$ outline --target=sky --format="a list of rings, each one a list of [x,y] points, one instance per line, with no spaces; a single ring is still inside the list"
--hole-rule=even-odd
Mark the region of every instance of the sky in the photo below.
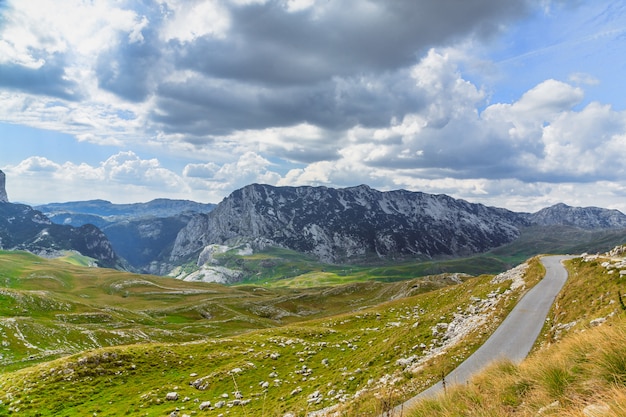
[[[0,169],[6,173],[9,200],[31,204],[102,199],[118,203],[145,202],[158,197],[217,203],[236,189],[255,182],[281,186],[323,186],[341,188],[365,184],[382,191],[401,189],[439,194],[522,212],[533,212],[556,203],[626,210],[626,1],[575,0],[64,0],[62,8],[56,0],[0,0]]]

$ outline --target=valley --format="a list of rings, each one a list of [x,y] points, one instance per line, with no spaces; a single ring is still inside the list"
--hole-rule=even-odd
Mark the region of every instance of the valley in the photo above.
[[[2,254],[2,276],[13,275],[2,295],[5,303],[21,296],[28,300],[20,316],[3,320],[4,365],[16,371],[4,375],[1,392],[13,399],[3,404],[25,416],[41,409],[44,398],[52,416],[61,411],[67,415],[109,415],[134,414],[161,415],[173,411],[173,404],[164,400],[167,392],[176,391],[181,399],[176,406],[199,407],[194,401],[224,402],[233,415],[264,415],[281,415],[349,403],[366,394],[403,386],[408,390],[392,394],[394,399],[425,387],[440,371],[470,354],[510,309],[522,290],[540,279],[540,266],[535,262],[525,274],[524,285],[510,290],[512,281],[494,282],[491,276],[462,279],[455,275],[386,283],[353,283],[302,290],[289,288],[281,290],[246,286],[226,287],[215,284],[183,282],[169,278],[135,276],[115,271],[61,265],[25,254],[6,254]],[[243,392],[247,408],[234,409],[235,391]],[[418,367],[425,367],[418,378],[405,379]],[[47,352],[63,357],[59,359],[37,355]],[[55,353],[55,340],[67,350]],[[101,350],[95,346],[95,334],[102,346],[109,345]],[[23,352],[21,358],[9,356],[8,352]],[[456,323],[447,332],[441,323]],[[76,355],[69,355],[68,346],[76,348]],[[362,407],[380,407],[378,401]],[[64,272],[55,275],[55,266]],[[319,399],[314,393],[325,392]]]
[[[3,372],[0,387],[0,415],[52,416],[57,415],[144,415],[323,416],[378,415],[437,381],[478,348],[510,310],[521,295],[541,279],[544,270],[536,258],[502,275],[459,276],[446,275],[391,282],[366,281],[306,288],[241,285],[231,286],[139,275],[73,265],[56,260],[44,260],[31,254],[1,253],[0,274],[3,280]],[[535,346],[533,355],[543,354],[569,337],[597,325],[623,328],[623,310],[617,298],[624,285],[619,255],[581,256],[567,263],[571,276],[555,304]],[[9,314],[18,304],[23,307],[17,316]]]
[[[550,355],[559,345],[607,327],[623,328],[626,263],[623,246],[626,217],[619,211],[558,205],[530,214],[476,205],[445,196],[399,191],[382,193],[365,186],[336,190],[320,187],[272,187],[254,184],[237,191],[217,206],[159,199],[145,204],[117,205],[99,200],[43,206],[45,214],[28,206],[1,201],[0,231],[5,249],[0,251],[0,416],[187,416],[338,417],[382,415],[442,379],[484,344],[524,294],[544,279],[541,254],[576,254],[566,263],[570,276],[552,308],[532,351],[532,356]],[[532,407],[517,414],[534,416],[543,408],[557,401],[556,411],[570,405],[560,392],[533,396]],[[610,370],[614,383],[599,386],[597,396],[624,386],[620,367]],[[409,408],[438,407],[437,399],[426,399]],[[432,408],[427,412],[407,410],[407,415],[437,415]],[[521,404],[524,392],[516,392],[511,407]],[[580,398],[591,395],[574,387]],[[510,408],[493,415],[512,415]]]

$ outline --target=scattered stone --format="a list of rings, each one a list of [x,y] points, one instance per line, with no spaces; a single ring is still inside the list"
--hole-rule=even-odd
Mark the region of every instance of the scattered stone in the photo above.
[[[600,318],[597,318],[590,321],[590,326],[595,327],[600,325],[604,323],[607,319],[604,317]]]
[[[200,403],[199,407],[201,411],[207,410],[211,408],[211,402],[209,401],[205,401],[201,403]]]
[[[169,401],[177,401],[178,399],[178,393],[176,392],[170,392],[166,394],[166,400]]]
[[[583,413],[585,417],[601,417],[608,416],[611,410],[609,406],[605,404],[599,403],[597,404],[592,404],[587,406],[583,409]]]
[[[540,416],[547,412],[559,407],[560,407],[560,405],[559,401],[554,401],[554,402],[545,406],[540,408],[536,414],[535,416]]]

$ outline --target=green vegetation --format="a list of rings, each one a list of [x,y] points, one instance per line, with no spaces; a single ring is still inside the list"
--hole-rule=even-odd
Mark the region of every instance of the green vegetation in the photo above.
[[[236,287],[184,282],[166,278],[133,275],[111,270],[80,267],[19,253],[0,253],[0,312],[1,360],[5,366],[0,382],[0,415],[49,416],[57,415],[72,416],[167,415],[177,408],[213,416],[227,412],[232,416],[282,416],[289,412],[300,415],[329,406],[343,407],[347,415],[375,415],[385,409],[387,400],[399,401],[431,384],[443,372],[470,355],[496,326],[520,295],[520,290],[507,292],[510,282],[493,284],[490,276],[462,279],[457,276],[441,276],[386,283],[371,281],[317,288],[269,288],[249,285]],[[449,344],[432,330],[472,310],[481,310],[484,325],[467,330],[463,344]],[[211,400],[214,410],[199,411],[199,403]],[[178,400],[167,401],[168,392],[177,392]],[[528,272],[527,285],[538,275]],[[221,400],[231,406],[214,408]]]
[[[410,264],[345,270],[340,267],[306,271],[300,257],[290,259],[303,267],[297,276],[262,285],[225,286],[82,267],[59,261],[45,260],[29,254],[0,252],[0,363],[0,415],[29,416],[166,416],[178,409],[180,415],[283,417],[289,413],[298,417],[329,407],[342,416],[376,416],[424,389],[471,354],[497,326],[524,291],[540,280],[544,271],[537,258],[531,259],[524,274],[525,288],[510,291],[510,281],[495,284],[491,276],[438,275],[419,278],[410,274]],[[626,277],[619,273],[622,261],[590,258],[569,261],[570,278],[556,302],[531,358],[520,365],[504,362],[497,363],[464,387],[449,388],[446,397],[421,402],[414,410],[405,410],[405,416],[526,416],[549,415],[582,416],[585,407],[608,408],[607,416],[625,416],[626,360],[626,323],[618,295],[626,293]],[[445,324],[466,329],[454,344]],[[292,254],[256,254],[258,263]]]
[[[543,227],[535,226],[522,229],[520,237],[511,243],[497,248],[489,252],[464,258],[412,259],[399,259],[394,261],[370,260],[368,264],[352,265],[330,265],[321,263],[312,256],[281,248],[269,248],[251,255],[240,255],[238,248],[214,255],[214,259],[222,266],[242,272],[243,279],[242,283],[270,287],[301,288],[343,284],[353,282],[379,281],[384,282],[401,281],[418,277],[447,273],[465,273],[470,275],[495,274],[505,271],[539,254],[546,253],[558,254],[606,251],[623,242],[623,232],[610,230],[593,231],[564,226]],[[197,268],[194,264],[184,268],[188,274]]]
[[[619,294],[625,290],[626,276],[618,273],[626,268],[623,258],[598,257],[592,256],[568,261],[569,278],[553,307],[546,325],[530,358],[518,365],[508,362],[496,363],[476,377],[467,386],[450,389],[444,397],[423,401],[405,414],[409,417],[436,416],[541,416],[545,415],[572,416],[626,416],[626,316],[618,300]]]

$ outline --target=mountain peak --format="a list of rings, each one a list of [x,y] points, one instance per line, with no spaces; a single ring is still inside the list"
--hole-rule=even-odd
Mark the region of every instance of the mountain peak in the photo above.
[[[9,202],[5,187],[6,185],[6,177],[3,171],[0,170],[0,203],[7,203]]]

